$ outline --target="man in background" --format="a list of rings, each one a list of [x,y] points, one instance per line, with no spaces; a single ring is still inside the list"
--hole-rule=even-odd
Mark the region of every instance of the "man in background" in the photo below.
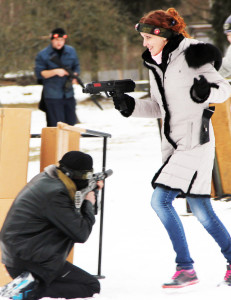
[[[76,108],[76,101],[74,97],[73,83],[77,83],[76,79],[71,79],[68,72],[63,68],[58,65],[51,60],[52,57],[57,56],[61,63],[77,75],[80,73],[80,66],[77,54],[74,48],[66,44],[67,35],[64,29],[60,28],[56,28],[51,33],[51,44],[37,54],[35,62],[35,71],[38,81],[43,84],[42,101],[44,101],[44,110],[46,114],[47,126],[56,127],[58,121],[73,125],[77,123]]]

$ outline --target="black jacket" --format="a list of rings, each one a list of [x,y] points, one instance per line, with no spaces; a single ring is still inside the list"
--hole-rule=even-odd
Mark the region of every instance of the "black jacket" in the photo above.
[[[53,165],[46,168],[45,171],[34,177],[23,189],[16,198],[12,206],[9,211],[2,228],[0,238],[1,236],[2,263],[9,267],[21,267],[35,274],[44,280],[48,284],[55,278],[65,262],[68,255],[74,243],[84,243],[88,238],[91,232],[95,219],[92,205],[90,201],[84,200],[81,210],[81,214],[76,211],[73,200],[75,190],[75,186],[73,182]],[[60,171],[63,177],[58,176]]]

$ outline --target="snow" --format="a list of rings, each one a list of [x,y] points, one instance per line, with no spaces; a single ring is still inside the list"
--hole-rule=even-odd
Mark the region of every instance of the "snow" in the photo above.
[[[186,204],[184,199],[177,199],[174,204],[181,217],[186,233],[191,254],[195,262],[195,269],[200,280],[199,284],[178,290],[166,291],[161,288],[161,284],[171,278],[175,271],[175,255],[165,229],[151,208],[150,201],[153,190],[150,183],[154,174],[161,165],[160,140],[158,126],[156,120],[137,118],[123,118],[113,107],[112,100],[104,100],[99,103],[105,108],[102,112],[91,102],[83,100],[87,97],[78,89],[76,93],[76,98],[81,99],[77,107],[77,113],[81,122],[78,126],[88,129],[110,133],[112,137],[108,138],[107,151],[107,168],[113,169],[113,175],[106,179],[105,194],[103,243],[101,273],[106,278],[101,280],[101,294],[95,299],[104,300],[149,300],[153,299],[166,300],[194,299],[198,297],[206,299],[222,299],[231,294],[231,287],[216,287],[223,280],[226,270],[226,262],[217,245],[197,221],[194,216],[186,215]],[[100,216],[97,215],[93,231],[87,242],[83,244],[76,244],[74,251],[74,263],[85,270],[92,274],[97,274]],[[8,87],[0,88],[0,103],[24,102],[31,101],[32,104],[40,99],[41,86],[28,86],[23,89],[19,87]],[[80,150],[90,153],[94,159],[94,169],[96,173],[102,170],[102,138],[81,138],[80,145]],[[213,201],[214,208],[229,231],[231,227],[231,202]],[[42,128],[46,126],[44,113],[35,109],[32,112],[32,120],[31,133],[40,133]],[[29,164],[28,180],[39,172],[39,161],[31,160]],[[39,154],[40,139],[31,139],[31,156]],[[132,93],[136,97],[141,97],[141,93]],[[32,95],[22,95],[28,90]]]
[[[0,88],[1,92],[0,97],[0,104],[4,104],[29,103],[35,103],[39,102],[41,94],[42,89],[42,85],[35,85],[21,86],[13,85],[11,86],[5,86]],[[89,97],[89,95],[85,94],[82,93],[82,88],[78,85],[74,85],[74,89],[76,94],[78,94],[79,98],[80,99],[77,100],[82,101]]]

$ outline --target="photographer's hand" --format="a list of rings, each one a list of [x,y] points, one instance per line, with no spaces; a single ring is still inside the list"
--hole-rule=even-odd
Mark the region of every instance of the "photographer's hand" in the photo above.
[[[103,180],[99,180],[101,181],[97,181],[98,190],[102,189],[104,185],[104,184]]]
[[[85,196],[85,200],[87,200],[91,202],[93,206],[95,204],[96,200],[94,191],[92,191],[90,192]]]
[[[93,191],[89,192],[87,195],[86,193],[85,200],[91,201],[90,202],[94,205],[96,201],[95,193],[96,192]],[[101,181],[97,181],[97,187],[98,185],[97,189],[99,190],[103,188],[104,184],[103,180],[99,180]]]

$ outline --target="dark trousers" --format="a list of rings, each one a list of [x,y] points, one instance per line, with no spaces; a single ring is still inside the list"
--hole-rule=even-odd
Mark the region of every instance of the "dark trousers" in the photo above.
[[[37,289],[36,295],[36,299],[39,299],[43,297],[60,298],[64,298],[68,299],[75,298],[81,298],[92,297],[96,293],[100,293],[100,284],[98,280],[92,275],[68,262],[66,262],[59,276],[47,286],[42,280],[39,280],[39,285]],[[15,278],[21,274],[24,270],[20,269],[10,268],[6,266],[6,268],[12,278]],[[35,277],[37,275],[33,274]]]
[[[70,125],[75,125],[77,122],[76,111],[75,113],[76,107],[76,101],[74,97],[66,99],[45,99],[46,112],[47,126],[50,127],[55,127],[57,126],[57,122],[63,122]]]

